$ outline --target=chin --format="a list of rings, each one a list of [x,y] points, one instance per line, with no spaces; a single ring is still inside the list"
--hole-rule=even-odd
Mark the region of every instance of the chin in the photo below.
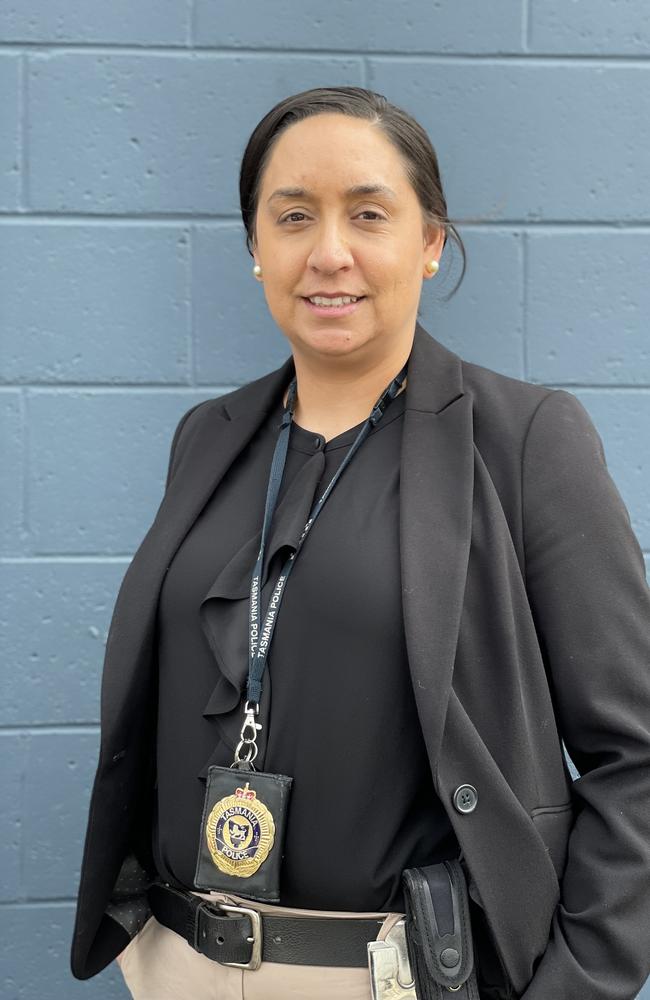
[[[370,338],[367,333],[349,328],[324,327],[320,329],[315,329],[295,335],[290,338],[295,348],[326,356],[344,356],[362,347]]]

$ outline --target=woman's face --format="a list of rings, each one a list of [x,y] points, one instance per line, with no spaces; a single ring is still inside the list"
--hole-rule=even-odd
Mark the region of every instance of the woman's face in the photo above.
[[[314,116],[290,126],[277,140],[262,178],[256,216],[255,262],[260,265],[267,304],[275,321],[296,350],[314,357],[346,355],[362,349],[375,355],[397,350],[408,351],[413,336],[426,262],[440,257],[444,239],[442,228],[424,229],[421,209],[398,152],[379,129],[365,120],[329,113]],[[306,298],[319,294],[327,296],[344,294],[363,298],[344,310],[311,307]],[[387,190],[351,191],[360,185]]]

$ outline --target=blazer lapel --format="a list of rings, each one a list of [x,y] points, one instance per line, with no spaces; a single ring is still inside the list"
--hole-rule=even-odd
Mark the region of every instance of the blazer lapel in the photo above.
[[[472,896],[479,899],[499,942],[502,959],[518,994],[531,978],[533,960],[543,952],[559,891],[551,859],[527,812],[518,801],[451,685],[469,564],[474,504],[474,449],[472,396],[463,393],[461,361],[418,326],[409,367],[401,465],[400,520],[404,624],[414,693],[437,792],[450,815],[473,880]],[[485,804],[474,822],[468,822],[450,806],[454,790],[469,779],[486,795]],[[527,890],[533,892],[536,904],[533,909],[523,906]],[[512,844],[516,844],[517,868],[512,870]]]
[[[461,360],[417,325],[408,371],[400,473],[400,537],[403,617],[409,663],[414,693],[432,770],[436,770],[450,690],[461,616],[471,537],[473,482],[473,442],[471,397],[463,394]]]

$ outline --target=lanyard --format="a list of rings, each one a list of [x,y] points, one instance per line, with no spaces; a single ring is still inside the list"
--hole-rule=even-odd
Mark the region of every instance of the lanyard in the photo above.
[[[275,584],[263,623],[260,605],[262,569],[267,540],[278,497],[287,455],[291,423],[295,406],[297,387],[296,376],[291,382],[271,465],[267,491],[259,552],[251,580],[249,615],[249,669],[244,721],[235,755],[235,763],[250,764],[257,754],[256,735],[261,725],[254,720],[259,711],[263,675],[286,582],[307,536],[338,480],[369,433],[379,422],[389,404],[399,392],[407,372],[406,364],[382,394],[322,495],[315,501],[294,552],[289,555]],[[245,754],[243,758],[240,752],[245,748]]]

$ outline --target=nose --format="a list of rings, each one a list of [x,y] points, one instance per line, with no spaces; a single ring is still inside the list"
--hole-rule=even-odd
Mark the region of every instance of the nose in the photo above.
[[[329,222],[323,222],[314,229],[314,240],[309,254],[307,263],[313,269],[327,273],[335,271],[343,267],[350,267],[353,263],[353,256],[348,242],[341,226],[335,219]]]

